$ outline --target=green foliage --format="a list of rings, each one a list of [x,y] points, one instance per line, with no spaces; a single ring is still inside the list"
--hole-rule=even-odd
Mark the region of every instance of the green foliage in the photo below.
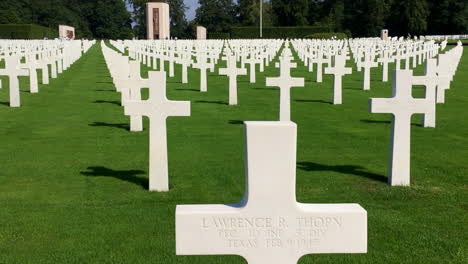
[[[318,39],[333,39],[331,38],[338,39],[344,39],[348,38],[347,34],[345,33],[334,32],[332,33],[316,33],[309,35],[305,36],[305,38]]]
[[[200,7],[196,11],[196,16],[195,21],[199,24],[207,28],[208,32],[229,32],[230,29],[235,22],[235,18],[236,14],[235,6],[232,0],[199,0]]]
[[[391,12],[389,16],[388,23],[388,27],[392,35],[398,35],[400,36],[425,34],[427,31],[427,20],[429,16],[430,12],[428,4],[426,0],[412,0],[410,1],[395,1],[392,6]]]
[[[285,38],[303,38],[308,35],[316,33],[325,32],[330,32],[330,28],[322,26],[310,26],[306,27],[265,27],[263,30],[263,38],[270,38],[274,39]],[[231,31],[231,38],[236,39],[250,39],[259,38],[259,27],[233,27]]]
[[[51,39],[58,37],[58,31],[56,30],[41,26],[30,24],[0,24],[0,39],[42,39],[46,38]]]
[[[258,26],[260,23],[260,1],[256,0],[238,0],[237,9],[237,17],[239,26]],[[263,26],[272,26],[276,19],[270,2],[266,2],[264,1],[262,6],[263,16]]]
[[[271,0],[272,8],[276,16],[276,25],[281,26],[304,26],[308,24],[307,18],[309,5],[308,0]]]
[[[120,0],[0,0],[0,24],[35,24],[44,26],[49,28],[58,29],[58,25],[65,24],[75,27],[78,39],[82,37],[89,38],[132,38],[130,14],[126,9],[124,1]]]
[[[230,33],[220,32],[210,32],[212,33],[208,33],[208,38],[211,39],[230,39]]]
[[[440,0],[438,1],[432,1],[429,3],[430,5],[431,12],[428,19],[428,32],[431,34],[439,34],[443,32],[446,34],[453,34],[468,33],[468,1],[464,0]]]

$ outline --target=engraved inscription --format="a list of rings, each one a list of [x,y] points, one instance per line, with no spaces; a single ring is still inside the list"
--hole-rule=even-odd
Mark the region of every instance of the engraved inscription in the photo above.
[[[153,11],[153,38],[157,40],[157,38],[158,40],[160,35],[159,18],[159,8],[154,8]]]
[[[201,223],[201,227],[207,231],[211,231],[216,232],[217,236],[231,248],[297,248],[312,249],[319,243],[321,239],[325,238],[329,232],[342,230],[342,217],[319,217],[321,216],[289,218],[281,217],[203,217]]]

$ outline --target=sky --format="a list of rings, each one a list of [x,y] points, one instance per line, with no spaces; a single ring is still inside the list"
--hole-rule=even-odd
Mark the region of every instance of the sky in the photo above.
[[[195,12],[198,6],[198,0],[184,0],[184,1],[186,5],[189,9],[186,12],[186,14],[187,20],[191,21],[192,20],[195,18]]]

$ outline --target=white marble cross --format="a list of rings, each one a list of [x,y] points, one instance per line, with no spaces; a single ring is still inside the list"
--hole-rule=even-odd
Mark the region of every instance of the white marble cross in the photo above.
[[[19,76],[29,76],[29,71],[25,69],[20,69],[20,58],[16,56],[9,56],[5,58],[5,69],[0,69],[0,75],[9,76],[9,89],[10,103],[10,107],[20,107],[20,97],[19,80]]]
[[[173,50],[171,49],[168,54],[167,59],[169,63],[169,77],[174,77],[175,75],[174,71],[175,55]]]
[[[23,69],[27,69],[29,72],[30,88],[30,92],[33,93],[37,93],[39,92],[38,88],[38,84],[37,71],[38,65],[36,61],[35,55],[28,55],[30,56],[26,56],[26,63],[21,65],[22,70]]]
[[[240,255],[250,264],[295,264],[303,255],[326,253],[367,253],[367,212],[358,204],[310,204],[298,203],[296,199],[296,165],[297,125],[292,122],[246,122],[246,191],[243,200],[237,204],[225,205],[178,205],[176,209],[176,255]]]
[[[197,58],[197,62],[193,64],[193,67],[199,69],[200,69],[200,91],[203,92],[207,92],[207,69],[208,69],[212,66],[207,62],[207,58],[205,54],[201,55],[202,54],[198,54]]]
[[[389,178],[389,183],[393,186],[406,186],[410,185],[410,151],[411,129],[411,118],[413,114],[421,113],[422,114],[430,114],[432,107],[432,101],[425,99],[412,98],[412,91],[413,79],[412,70],[395,70],[393,78],[393,98],[370,98],[370,109],[371,113],[389,113],[393,114],[392,127],[392,139],[391,156]]]
[[[246,75],[248,70],[240,68],[237,68],[237,62],[235,57],[230,55],[227,61],[227,68],[225,68],[219,69],[219,74],[223,75],[227,75],[229,79],[229,105],[237,105],[238,101],[237,92],[237,76],[242,75]]]
[[[38,61],[39,65],[40,70],[41,68],[42,76],[42,84],[49,84],[50,80],[48,63],[47,59],[43,57],[43,58]],[[46,55],[45,52],[41,54],[41,56],[45,56]]]
[[[384,82],[388,82],[388,67],[389,63],[392,63],[396,60],[391,56],[390,51],[386,50],[384,50],[383,53],[383,57],[379,58],[377,61],[383,65],[382,74],[382,81]]]
[[[378,63],[374,61],[374,60],[371,54],[371,53],[370,49],[369,51],[366,51],[364,57],[364,63],[363,61],[362,66],[364,69],[364,76],[363,89],[366,90],[370,90],[371,76],[371,68],[379,66],[378,65]]]
[[[422,123],[423,127],[432,127],[432,128],[436,127],[436,91],[439,80],[437,73],[437,59],[427,59],[425,67],[425,76],[413,76],[413,85],[425,85],[425,96],[426,100],[432,102],[430,106],[431,106],[429,112],[424,114],[423,122]]]
[[[352,72],[352,68],[347,68],[346,65],[346,55],[338,55],[336,56],[335,57],[335,63],[334,67],[331,67],[325,68],[325,73],[328,74],[333,74],[334,76],[334,87],[333,104],[342,104],[342,77],[347,74],[351,74]]]
[[[317,83],[322,83],[323,79],[322,70],[323,66],[322,65],[329,62],[329,60],[324,58],[324,55],[322,50],[319,50],[317,57],[317,58],[314,60],[317,65],[317,77],[316,79]]]
[[[188,65],[189,67],[192,63],[191,54],[187,52],[182,52],[184,53],[181,53],[180,63],[182,66],[182,82],[183,84],[187,84],[188,82]]]
[[[274,86],[280,88],[280,121],[291,121],[290,92],[291,87],[304,87],[304,78],[292,78],[290,74],[290,69],[297,66],[295,63],[291,63],[291,59],[288,55],[280,57],[280,76],[275,78],[266,78],[266,86]]]
[[[250,65],[249,69],[250,83],[256,83],[256,64],[258,64],[261,62],[255,57],[256,56],[252,53],[249,58],[250,59],[246,59],[245,62],[246,63]]]
[[[439,82],[438,82],[436,99],[437,103],[445,103],[445,91],[450,88],[451,77],[448,72],[448,70],[450,66],[451,61],[449,59],[449,55],[447,54],[440,54],[439,57],[437,72],[439,77]]]
[[[172,101],[167,99],[166,94],[166,76],[165,72],[149,72],[149,81],[150,85],[149,89],[150,95],[148,100],[144,101],[128,101],[125,107],[125,115],[134,116],[143,115],[148,117],[150,121],[149,138],[149,189],[152,191],[169,191],[168,166],[167,145],[166,119],[170,116],[190,116],[190,102],[182,101]]]
[[[122,105],[125,106],[128,101],[141,101],[141,89],[149,87],[149,79],[141,79],[141,66],[139,61],[130,61],[129,64],[130,73],[129,75],[129,79],[125,80],[118,80],[121,88],[122,100]],[[143,131],[143,120],[142,115],[131,115],[130,118],[130,131],[134,132],[138,132]]]

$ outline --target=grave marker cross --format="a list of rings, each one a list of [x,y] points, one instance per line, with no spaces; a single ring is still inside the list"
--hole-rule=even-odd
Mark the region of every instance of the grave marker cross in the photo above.
[[[293,122],[246,122],[246,192],[242,201],[232,205],[179,205],[176,209],[176,255],[239,255],[245,258],[249,264],[295,264],[303,255],[318,253],[365,253],[367,249],[367,213],[359,204],[303,204],[297,202],[295,190],[297,127]]]
[[[296,63],[291,63],[291,58],[285,54],[287,56],[281,56],[280,61],[280,76],[276,78],[266,78],[266,86],[275,86],[280,88],[280,121],[290,121],[291,116],[290,111],[290,89],[293,87],[304,87],[304,78],[292,78],[290,74],[290,70],[292,67],[296,67]]]
[[[10,107],[20,107],[20,99],[19,80],[19,76],[29,76],[29,71],[25,69],[20,69],[20,58],[16,56],[9,56],[5,58],[5,69],[0,69],[0,75],[4,75],[9,77],[9,89],[10,103]]]
[[[334,91],[333,104],[342,104],[342,77],[347,74],[351,74],[352,72],[352,68],[346,67],[346,55],[339,55],[335,56],[335,63],[334,67],[329,67],[325,69],[325,73],[328,74],[333,74],[334,76]]]
[[[425,85],[425,99],[431,102],[429,112],[424,114],[423,123],[423,127],[430,127],[434,128],[436,125],[436,91],[439,80],[437,73],[437,63],[436,59],[426,59],[425,72],[425,76],[413,76],[413,84],[418,85]]]
[[[200,69],[200,91],[203,92],[207,92],[207,69],[208,69],[212,66],[207,62],[207,58],[205,54],[198,54],[197,57],[197,62],[193,64],[193,67],[196,68]]]
[[[416,99],[412,97],[412,89],[413,79],[412,70],[395,70],[393,78],[393,98],[370,98],[370,113],[389,113],[393,114],[392,127],[392,140],[389,182],[392,186],[401,185],[405,186],[410,184],[410,147],[411,119],[412,115],[417,113],[426,114],[430,114],[432,102],[426,99]]]
[[[227,75],[229,78],[229,105],[237,105],[238,102],[237,97],[237,76],[240,75],[246,75],[248,70],[240,68],[237,68],[237,62],[234,56],[229,56],[229,58],[227,61],[227,68],[219,69],[219,74],[223,75]]]
[[[166,119],[170,116],[190,116],[190,102],[174,101],[168,100],[166,96],[166,77],[165,72],[149,72],[149,99],[145,101],[128,101],[125,106],[125,115],[134,116],[143,115],[148,117],[150,121],[149,138],[150,143],[149,162],[149,189],[152,191],[169,191],[168,169],[167,146]]]
[[[363,90],[370,90],[370,85],[371,79],[370,81],[371,76],[370,72],[372,67],[377,67],[378,65],[374,60],[374,59],[371,54],[371,53],[370,49],[369,51],[366,51],[364,57],[365,58],[363,63],[362,66],[364,69],[364,75]]]

